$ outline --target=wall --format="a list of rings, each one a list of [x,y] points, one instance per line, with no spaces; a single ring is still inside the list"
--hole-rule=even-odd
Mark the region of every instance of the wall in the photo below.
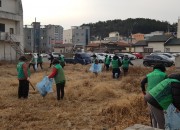
[[[16,4],[16,0],[0,0],[2,1],[1,4],[2,2],[2,7],[0,9],[2,11],[13,13],[17,12],[17,11],[16,7],[17,9]]]
[[[10,44],[0,41],[0,60],[5,60],[12,61],[16,59],[16,53],[14,49],[10,46]]]
[[[148,47],[151,48],[153,48],[153,53],[155,51],[159,51],[164,52],[164,42],[155,42],[151,43],[148,43]]]
[[[170,52],[180,52],[180,46],[165,46],[165,48],[170,48]]]
[[[134,50],[134,52],[144,52],[144,47],[135,47]]]
[[[177,38],[180,38],[180,17],[178,20],[178,25],[177,34]]]

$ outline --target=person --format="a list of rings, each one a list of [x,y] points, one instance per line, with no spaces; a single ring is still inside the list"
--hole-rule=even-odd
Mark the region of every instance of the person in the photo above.
[[[165,73],[166,69],[164,65],[162,64],[158,64],[153,67],[153,71],[146,75],[146,76],[141,82],[141,88],[144,95],[146,95],[146,92],[148,92],[153,88],[159,83],[165,79],[167,78],[167,74]],[[163,110],[158,109],[153,106],[152,105],[148,103],[148,105],[150,112],[151,117],[152,127],[157,128],[163,129],[164,127],[164,123],[165,123]],[[147,88],[146,86],[147,83]]]
[[[90,68],[90,72],[91,70],[95,75],[97,77],[99,72],[101,72],[102,66],[102,65],[98,63],[100,62],[96,59],[94,64],[93,62]]]
[[[52,54],[49,54],[49,58],[48,59],[50,60],[50,64],[49,68],[51,68],[53,60],[54,60],[54,58]]]
[[[26,62],[28,60],[24,57],[26,56],[21,56],[19,59],[19,61],[17,65],[18,78],[19,82],[18,92],[18,96],[19,100],[21,98],[27,99],[28,98],[29,88],[29,87],[30,71]]]
[[[129,64],[133,66],[133,64],[130,59],[129,59],[127,55],[125,55],[122,61],[122,67],[124,75],[125,77],[127,75],[129,68]]]
[[[59,56],[59,60],[60,64],[62,67],[63,69],[65,65],[65,63],[64,58],[60,53]]]
[[[97,58],[98,57],[94,54],[90,57],[94,58],[92,59],[92,63],[96,63],[95,62]]]
[[[37,53],[38,58],[37,59],[37,69],[39,64],[41,68],[41,71],[43,69],[42,65],[43,63],[42,56],[38,54]]]
[[[148,92],[147,91],[145,97],[144,95],[145,100],[155,108],[159,110],[163,110],[167,111],[169,106],[173,105],[175,109],[175,114],[178,115],[180,120],[180,113],[179,115],[180,105],[180,99],[179,101],[180,93],[180,73],[172,73],[174,74],[170,74],[166,79],[162,81],[154,87]],[[169,115],[166,120],[168,120],[172,118],[171,115]],[[179,122],[179,120],[173,120],[173,122]],[[172,129],[170,125],[172,125],[168,123],[165,125],[169,125],[170,127],[170,129]],[[176,123],[176,125],[179,125],[179,128],[176,129],[180,129],[180,127],[179,123]],[[161,126],[161,129],[164,129],[164,126]],[[157,115],[156,115],[157,117],[159,116]],[[176,127],[178,126],[173,126]]]
[[[111,56],[107,56],[105,60],[106,70],[107,71],[109,71],[109,68],[111,60]]]
[[[36,64],[35,57],[31,54],[32,55],[29,65],[29,70],[32,65],[35,72],[36,70],[35,66]]]
[[[112,64],[112,70],[113,76],[111,77],[115,78],[119,78],[120,76],[120,68],[119,67],[121,66],[121,62],[118,56],[116,54],[114,57],[113,55]]]
[[[65,81],[65,76],[62,66],[60,64],[58,59],[54,59],[52,63],[53,64],[53,68],[51,74],[47,77],[50,78],[54,78],[56,85],[57,96],[57,100],[63,99],[64,97],[64,90],[66,79]]]

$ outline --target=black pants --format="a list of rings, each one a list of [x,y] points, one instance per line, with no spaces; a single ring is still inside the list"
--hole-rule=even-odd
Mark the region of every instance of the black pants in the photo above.
[[[106,64],[106,71],[109,71],[109,64]]]
[[[22,98],[28,98],[29,88],[29,81],[27,80],[19,80],[19,84],[18,93],[18,98],[24,97]]]
[[[126,76],[128,72],[128,68],[123,68],[124,77],[125,76]]]
[[[64,82],[63,80],[63,82],[56,84],[57,98],[57,100],[63,99],[64,95],[64,94],[65,80]]]
[[[53,60],[52,61],[51,59],[49,68],[51,68]]]
[[[120,69],[119,68],[115,68],[112,70],[113,76],[113,78],[119,78],[120,76]],[[117,76],[115,76],[116,74],[117,72]]]
[[[33,63],[29,63],[29,70],[32,65],[34,70],[35,71],[36,71],[35,66],[35,64]]]
[[[41,63],[37,63],[37,69],[39,64],[42,70],[43,69],[42,65],[42,61]]]

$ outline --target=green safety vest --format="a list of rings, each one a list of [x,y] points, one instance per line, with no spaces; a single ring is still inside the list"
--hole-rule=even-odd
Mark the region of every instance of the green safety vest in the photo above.
[[[42,62],[42,57],[40,55],[37,59],[37,63],[42,63],[43,61]],[[34,60],[34,62],[35,62],[35,61]]]
[[[110,64],[110,59],[111,58],[107,57],[105,63],[106,64]]]
[[[128,68],[129,66],[129,59],[123,59],[122,64],[123,69],[124,68]]]
[[[26,62],[19,62],[17,65],[18,79],[25,79],[26,78],[23,70],[23,64]],[[27,66],[28,76],[29,78],[30,76],[30,70]]]
[[[147,75],[148,82],[147,87],[147,91],[149,91],[159,83],[167,77],[166,73],[163,72],[158,69],[155,69],[155,70]]]
[[[54,78],[56,84],[63,82],[65,82],[65,77],[64,72],[60,64],[56,64],[54,67],[57,69],[57,73]]]
[[[114,69],[115,68],[119,68],[119,60],[117,58],[116,60],[112,60],[112,68]]]
[[[164,80],[157,85],[149,91],[149,92],[155,99],[163,109],[164,110],[166,110],[168,107],[173,101],[171,90],[171,84],[172,82],[176,82],[180,83],[180,81],[176,79],[172,79],[168,78]]]

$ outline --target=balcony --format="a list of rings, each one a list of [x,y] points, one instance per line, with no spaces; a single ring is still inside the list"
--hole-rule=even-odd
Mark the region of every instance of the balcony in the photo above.
[[[9,41],[14,42],[21,42],[17,39],[20,39],[20,36],[19,35],[11,34],[10,34],[6,32],[0,32],[0,41],[4,41],[9,42]]]

